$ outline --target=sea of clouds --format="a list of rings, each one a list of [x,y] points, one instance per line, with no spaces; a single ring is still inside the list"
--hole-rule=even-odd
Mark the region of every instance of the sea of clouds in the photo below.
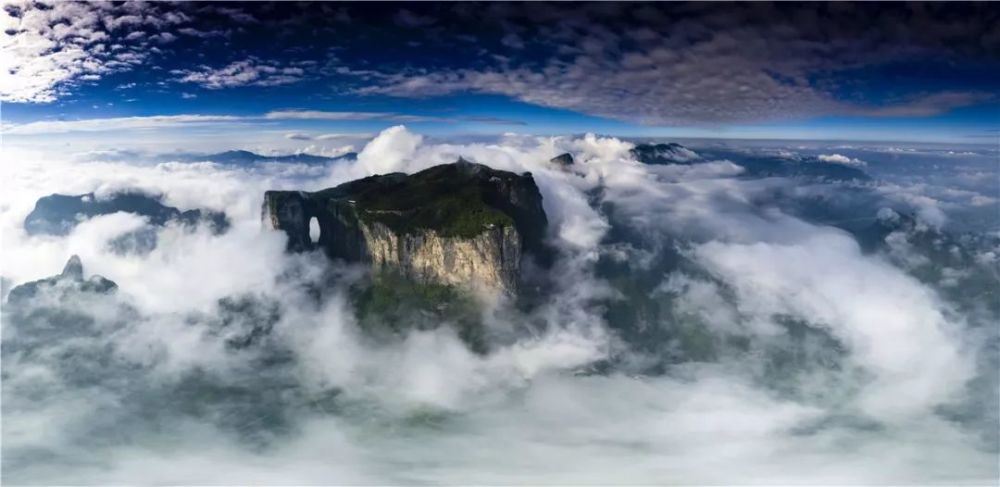
[[[266,163],[248,168],[204,163],[80,162],[35,152],[19,153],[5,161],[0,209],[4,287],[56,274],[70,255],[80,255],[86,272],[112,278],[121,289],[111,298],[84,298],[49,304],[90,318],[86,327],[47,330],[3,318],[3,481],[12,484],[223,484],[610,483],[989,484],[997,479],[996,316],[982,294],[984,310],[954,303],[940,289],[947,284],[922,279],[887,252],[864,251],[850,232],[796,215],[789,202],[823,198],[834,206],[839,183],[744,177],[743,167],[724,159],[689,165],[646,166],[632,159],[632,143],[614,138],[505,136],[493,142],[447,144],[395,126],[371,139],[355,160],[322,167]],[[484,355],[471,352],[450,328],[412,332],[397,341],[376,341],[360,331],[348,292],[364,270],[330,262],[318,254],[287,255],[283,234],[262,230],[259,209],[265,189],[317,190],[373,174],[416,171],[461,157],[499,169],[532,173],[541,191],[557,258],[549,272],[555,282],[545,302],[526,312],[500,303],[483,310],[484,322],[505,338]],[[156,249],[142,254],[115,252],[107,241],[148,225],[141,217],[120,213],[85,220],[66,236],[27,236],[21,224],[38,198],[52,193],[104,195],[135,188],[161,195],[169,206],[225,210],[233,225],[225,234],[170,225],[159,229]],[[653,374],[649,347],[641,352],[604,319],[608,303],[630,299],[596,270],[608,258],[657,277],[654,295],[711,338],[742,343],[696,359],[682,350]],[[275,304],[282,309],[264,348],[227,349],[219,299],[235,296]],[[889,210],[914,213],[928,229],[943,226],[949,206],[913,192],[911,182],[863,187],[875,203],[850,216],[875,219]],[[996,276],[996,249],[976,248],[967,267],[952,269],[952,288],[975,272]],[[678,255],[685,266],[661,269],[654,263],[664,252]],[[546,162],[563,151],[572,153],[577,163],[565,170]],[[903,234],[893,249],[913,259],[919,254]],[[644,323],[669,332],[676,322]],[[611,239],[616,230],[629,232],[630,239]]]

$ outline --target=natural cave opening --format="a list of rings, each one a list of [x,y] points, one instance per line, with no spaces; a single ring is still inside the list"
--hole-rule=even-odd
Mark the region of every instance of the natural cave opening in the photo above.
[[[321,231],[319,223],[317,217],[312,217],[309,222],[309,234],[311,242],[315,244],[319,242]]]

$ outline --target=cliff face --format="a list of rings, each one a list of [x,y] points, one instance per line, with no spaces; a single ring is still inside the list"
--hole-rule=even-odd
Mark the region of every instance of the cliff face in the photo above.
[[[676,143],[667,143],[665,144],[640,144],[631,150],[632,155],[638,160],[647,164],[686,164],[700,159],[700,155],[688,148]]]
[[[174,222],[192,226],[202,222],[209,224],[215,234],[224,233],[231,225],[225,213],[198,209],[182,211],[174,207],[164,205],[159,196],[149,195],[134,190],[117,193],[104,198],[98,198],[92,193],[80,195],[67,195],[55,194],[40,198],[32,211],[24,220],[24,228],[29,235],[66,235],[79,223],[80,217],[92,217],[120,212],[132,213],[148,218],[151,225],[162,226]]]
[[[84,277],[82,262],[78,256],[73,255],[67,262],[60,274],[47,278],[26,283],[13,288],[7,296],[7,305],[19,305],[28,301],[41,293],[47,293],[54,297],[64,299],[81,294],[105,294],[113,292],[117,289],[117,284],[110,280],[98,275],[94,275],[88,278]]]
[[[515,228],[508,226],[490,228],[472,238],[442,237],[432,230],[427,230],[399,235],[381,222],[370,226],[362,224],[362,230],[368,250],[368,258],[375,269],[397,270],[416,282],[479,287],[513,292],[516,288],[521,254],[521,237]]]
[[[538,189],[529,173],[519,175],[460,160],[455,163],[433,167],[412,175],[397,173],[369,177],[317,192],[267,191],[261,215],[266,227],[288,234],[290,251],[306,251],[319,248],[332,258],[369,263],[374,270],[395,272],[419,283],[440,284],[513,293],[517,289],[521,259],[525,253],[545,254],[543,239],[547,222]],[[320,227],[319,241],[313,242],[309,234],[310,222],[315,217]]]

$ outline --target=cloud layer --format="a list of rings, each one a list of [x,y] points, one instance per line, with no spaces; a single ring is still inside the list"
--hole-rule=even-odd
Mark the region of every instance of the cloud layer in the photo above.
[[[321,167],[279,163],[239,169],[205,163],[73,163],[25,153],[3,167],[11,188],[0,200],[4,276],[16,283],[53,274],[72,252],[81,255],[87,271],[116,280],[122,291],[113,300],[59,304],[96,318],[94,327],[70,338],[32,342],[32,331],[4,323],[4,480],[9,482],[160,483],[256,482],[261,483],[642,483],[672,479],[696,484],[752,480],[763,483],[980,483],[996,477],[995,436],[984,436],[996,419],[987,407],[995,353],[988,312],[961,307],[936,280],[919,279],[884,253],[865,251],[848,231],[796,215],[800,204],[817,200],[852,217],[886,218],[890,197],[836,198],[859,189],[847,183],[748,177],[741,167],[698,147],[703,163],[649,166],[632,159],[630,142],[604,137],[507,137],[483,143],[441,143],[399,126],[383,131],[361,149],[356,161]],[[532,173],[543,195],[553,245],[559,250],[551,298],[528,314],[502,307],[483,311],[494,330],[522,330],[484,356],[470,352],[449,329],[416,331],[383,343],[362,334],[350,304],[348,287],[362,276],[359,269],[329,263],[318,255],[286,255],[282,235],[260,230],[260,200],[264,189],[316,190],[377,173],[418,170],[462,157],[500,169]],[[158,248],[143,256],[110,252],[105,242],[146,223],[127,214],[108,215],[83,222],[66,238],[26,236],[20,224],[37,197],[53,192],[106,194],[124,187],[165,194],[166,203],[183,209],[201,207],[227,211],[234,228],[224,235],[169,226],[158,230]],[[223,340],[245,323],[219,307],[219,298],[242,296],[256,303],[278,302],[283,310],[264,349],[228,351]],[[617,302],[655,317],[630,332],[609,312]],[[950,277],[964,290],[978,265],[965,261]],[[546,162],[566,151],[577,161],[568,170]],[[272,346],[291,361],[262,367]],[[900,237],[915,242],[929,230],[915,228]],[[43,353],[22,353],[14,344],[38,346]],[[663,373],[649,373],[650,363],[670,364]],[[892,205],[907,214],[920,203]],[[607,273],[623,265],[627,274]]]
[[[654,125],[704,124],[782,120],[821,115],[896,117],[930,116],[995,98],[990,90],[890,94],[877,101],[857,101],[843,95],[847,83],[858,82],[838,75],[846,72],[856,77],[887,62],[905,63],[929,56],[991,55],[981,49],[981,42],[995,46],[999,39],[989,34],[985,24],[950,12],[902,8],[876,12],[871,7],[829,8],[820,5],[732,6],[657,5],[575,8],[547,4],[521,9],[503,5],[490,6],[488,17],[497,18],[507,33],[499,49],[492,50],[494,62],[478,68],[431,69],[415,66],[411,70],[371,77],[372,84],[357,92],[420,98],[462,92],[501,94],[536,104]],[[532,39],[530,56],[521,56],[524,36]],[[950,34],[957,28],[967,29],[967,37],[957,42]]]
[[[12,66],[3,73],[5,102],[51,102],[82,90],[113,74],[144,83],[140,91],[174,85],[217,92],[235,88],[265,90],[297,87],[324,99],[336,97],[361,98],[499,95],[521,102],[643,124],[707,126],[833,116],[888,118],[937,116],[960,108],[996,104],[996,90],[990,83],[997,73],[1000,42],[993,29],[999,14],[987,4],[724,5],[658,4],[585,5],[581,8],[557,3],[384,6],[265,3],[244,4],[124,4],[60,2],[54,3],[11,3],[4,11],[4,46]],[[132,72],[142,62],[157,69]]]
[[[11,102],[51,102],[83,83],[95,81],[109,74],[133,69],[161,51],[158,45],[171,43],[178,37],[170,32],[191,19],[182,12],[175,12],[156,4],[93,2],[36,2],[20,1],[5,3],[0,19],[4,30],[1,46],[5,54],[5,64],[0,77],[0,100]]]

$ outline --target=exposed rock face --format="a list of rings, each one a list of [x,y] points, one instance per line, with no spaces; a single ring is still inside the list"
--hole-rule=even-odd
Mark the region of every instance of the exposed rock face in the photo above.
[[[659,144],[640,144],[631,150],[633,157],[642,162],[648,164],[682,164],[691,162],[700,159],[700,155],[688,148],[676,143]]]
[[[854,181],[866,181],[872,179],[860,168],[840,164],[832,164],[821,161],[815,157],[807,157],[797,156],[793,158],[764,154],[751,154],[728,150],[708,149],[706,153],[700,154],[686,147],[676,143],[664,144],[638,144],[631,151],[632,156],[641,163],[652,165],[689,165],[725,160],[743,168],[745,176],[758,178],[765,177],[788,177],[815,178],[825,180]]]
[[[29,235],[41,234],[64,235],[68,233],[84,218],[121,212],[133,213],[148,218],[151,224],[161,226],[172,220],[187,225],[193,225],[201,221],[207,222],[217,234],[229,229],[229,221],[224,213],[197,209],[184,211],[162,204],[161,198],[133,191],[112,194],[105,198],[96,198],[94,194],[72,195],[55,194],[41,198],[37,201],[34,210],[25,218],[24,227]]]
[[[521,252],[521,237],[513,226],[495,226],[472,238],[442,237],[432,230],[398,235],[384,224],[377,222],[370,226],[362,224],[362,229],[369,252],[368,256],[374,267],[400,270],[408,278],[421,282],[465,286],[470,284],[487,288],[512,291],[516,288]]]
[[[537,186],[529,173],[519,175],[460,160],[456,163],[438,166],[410,175],[395,173],[369,177],[313,193],[289,191],[267,191],[262,210],[262,218],[266,227],[284,231],[288,236],[289,251],[305,251],[320,247],[330,258],[369,263],[374,269],[397,272],[417,282],[460,286],[512,293],[517,289],[521,260],[525,253],[545,253],[543,238],[547,221]],[[308,234],[311,218],[317,218],[321,235],[315,244]]]
[[[563,153],[549,160],[549,162],[556,165],[564,167],[570,166],[574,164],[574,160],[573,156],[569,153]]]
[[[64,297],[76,293],[89,293],[104,294],[112,292],[117,289],[116,283],[101,276],[95,275],[85,279],[82,264],[78,256],[74,255],[67,261],[62,272],[58,275],[43,279],[26,283],[13,288],[8,295],[6,302],[10,305],[20,304],[44,292],[55,292]]]

